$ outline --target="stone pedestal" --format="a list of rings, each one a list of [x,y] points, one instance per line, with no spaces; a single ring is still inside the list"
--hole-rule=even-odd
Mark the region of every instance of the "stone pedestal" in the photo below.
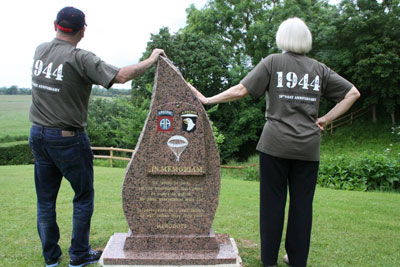
[[[116,233],[111,238],[108,243],[100,261],[101,264],[105,267],[112,267],[135,266],[135,267],[144,266],[148,267],[153,266],[194,266],[198,267],[202,266],[213,267],[211,266],[228,267],[242,267],[242,261],[240,257],[234,240],[226,235],[218,235],[217,233],[216,239],[218,246],[218,250],[214,251],[187,251],[183,250],[177,251],[163,251],[143,252],[128,250],[124,250],[125,239],[129,236],[125,233]]]
[[[219,245],[216,237],[213,231],[208,235],[132,235],[132,233],[128,233],[128,235],[125,240],[124,249],[127,250],[144,252],[165,251],[205,251],[214,252],[219,249]]]
[[[196,98],[180,73],[168,59],[160,58],[157,65],[150,111],[130,162],[128,165],[122,189],[122,201],[124,213],[130,230],[127,234],[113,234],[103,254],[102,261],[105,266],[168,265],[205,265],[236,264],[238,259],[228,235],[216,235],[211,228],[218,202],[220,187],[220,161],[218,151],[214,140],[212,128],[202,104]]]

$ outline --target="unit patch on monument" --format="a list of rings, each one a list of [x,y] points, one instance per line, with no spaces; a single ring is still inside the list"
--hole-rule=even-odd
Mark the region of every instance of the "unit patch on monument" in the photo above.
[[[157,112],[157,131],[162,132],[171,132],[173,129],[173,111],[167,110],[162,110]]]
[[[184,110],[186,111],[182,111],[181,115],[182,121],[182,130],[186,131],[187,132],[194,132],[196,128],[198,114],[196,111],[190,110]]]
[[[186,148],[188,144],[189,144],[187,139],[184,137],[179,135],[175,135],[168,139],[167,144],[170,149],[176,157],[176,161],[180,162],[180,157],[183,152]]]

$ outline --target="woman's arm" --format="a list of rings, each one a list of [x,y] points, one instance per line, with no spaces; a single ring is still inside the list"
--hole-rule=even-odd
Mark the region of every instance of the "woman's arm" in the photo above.
[[[214,104],[228,102],[234,101],[242,98],[248,95],[249,93],[247,89],[240,83],[232,87],[221,93],[211,97],[206,97],[201,93],[194,87],[192,85],[188,84],[189,86],[200,101],[204,104]]]
[[[338,103],[326,114],[320,118],[317,119],[316,123],[319,128],[323,131],[325,126],[328,125],[334,120],[346,112],[360,96],[360,94],[356,87],[352,87],[342,100]]]

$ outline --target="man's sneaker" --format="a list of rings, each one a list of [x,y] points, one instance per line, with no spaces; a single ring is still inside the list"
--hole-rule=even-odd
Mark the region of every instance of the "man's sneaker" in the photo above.
[[[100,250],[94,251],[90,250],[82,259],[78,260],[70,260],[70,262],[69,267],[81,267],[86,265],[91,264],[98,262],[102,254],[102,251]]]
[[[58,258],[54,259],[45,259],[45,261],[46,267],[54,267],[59,265],[59,262],[57,262],[61,259],[62,255],[61,253],[60,256]]]

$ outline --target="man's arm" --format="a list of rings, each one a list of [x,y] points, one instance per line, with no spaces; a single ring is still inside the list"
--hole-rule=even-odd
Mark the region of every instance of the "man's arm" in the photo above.
[[[163,50],[161,49],[154,49],[151,55],[146,59],[136,64],[131,65],[121,68],[117,74],[113,81],[115,83],[124,83],[140,76],[157,61],[159,56],[166,56]]]
[[[211,97],[206,97],[202,94],[194,87],[192,85],[188,84],[198,99],[204,104],[214,104],[228,102],[234,101],[244,97],[248,95],[249,93],[247,89],[240,83],[232,87],[221,93]]]
[[[334,120],[346,112],[360,96],[360,94],[356,87],[352,87],[342,100],[338,103],[326,114],[320,118],[317,119],[316,123],[319,128],[323,131],[325,126],[328,125]]]

